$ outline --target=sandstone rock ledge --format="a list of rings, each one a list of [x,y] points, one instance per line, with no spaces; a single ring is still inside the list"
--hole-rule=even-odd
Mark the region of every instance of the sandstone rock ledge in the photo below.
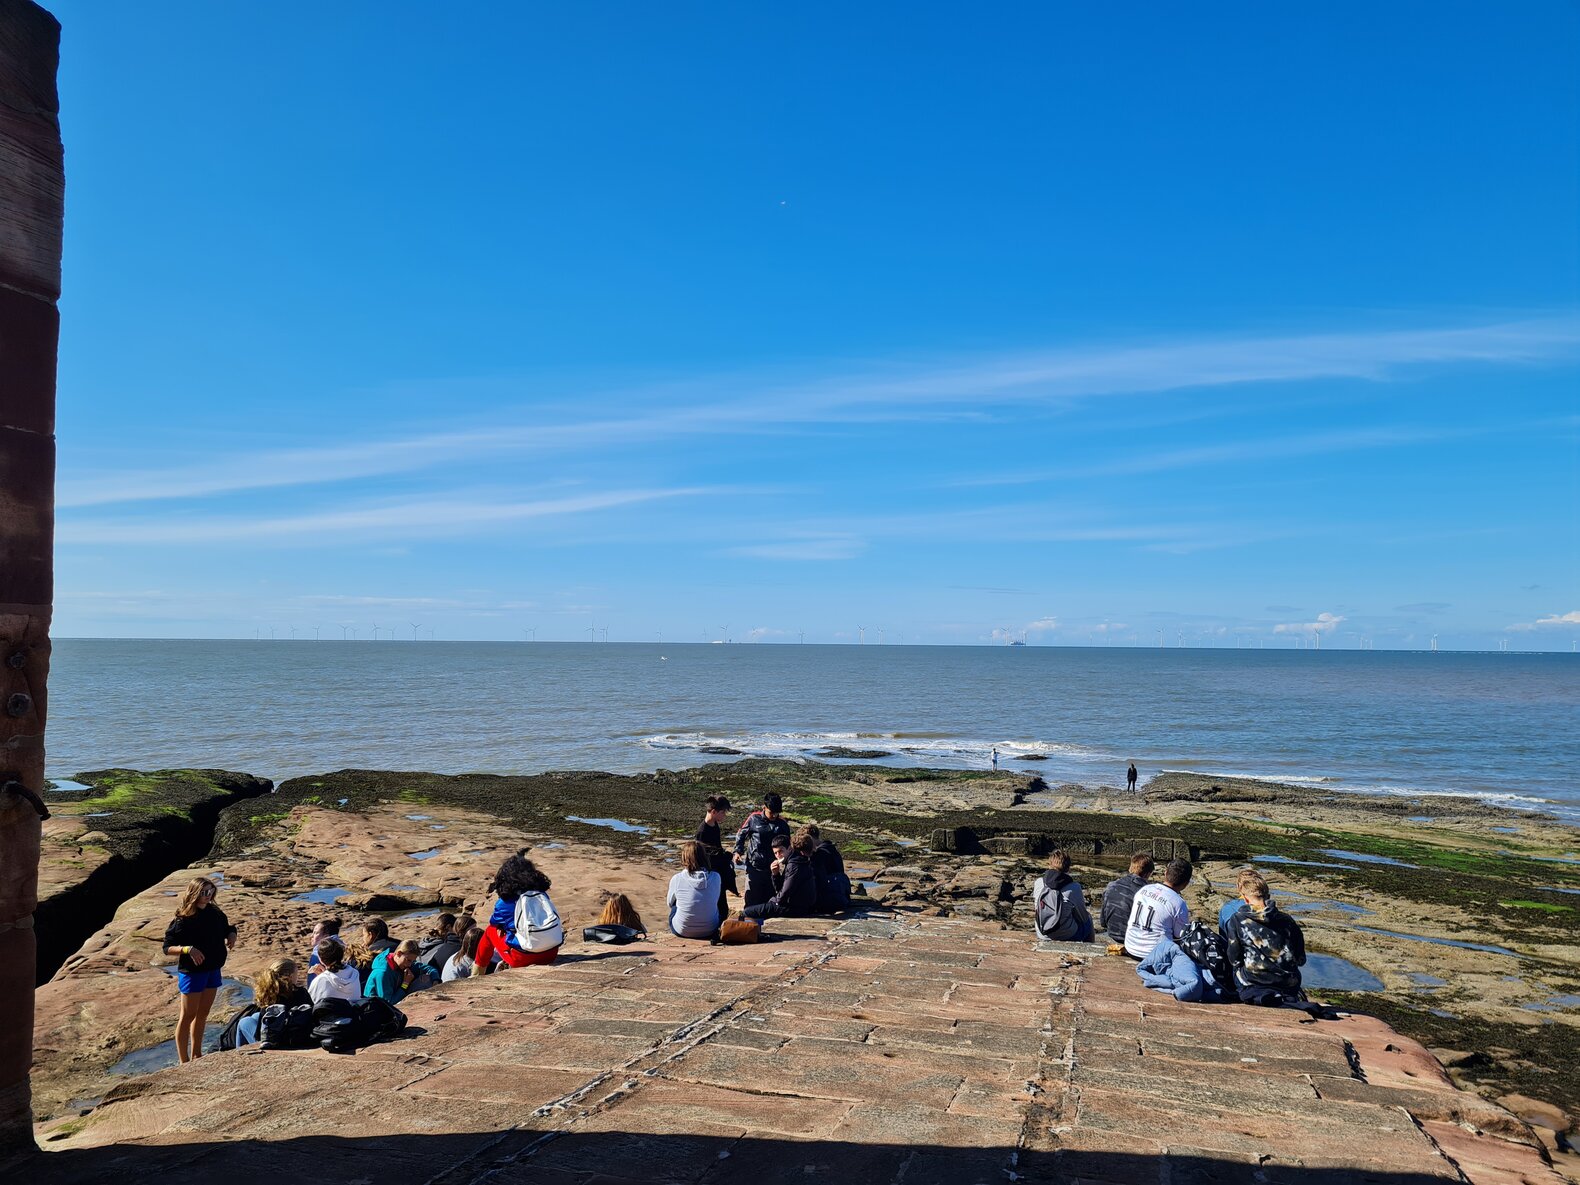
[[[1500,1107],[1455,1089],[1431,1054],[1372,1019],[1313,1022],[1294,1012],[1182,1005],[1141,988],[1129,963],[1084,946],[1034,949],[1025,937],[973,919],[868,916],[839,924],[821,920],[778,924],[776,941],[755,947],[710,947],[662,936],[625,949],[570,945],[560,964],[452,984],[408,999],[412,1033],[351,1056],[242,1050],[125,1083],[88,1116],[41,1130],[48,1152],[10,1169],[7,1179],[62,1184],[124,1179],[235,1184],[268,1180],[539,1183],[843,1180],[854,1182],[1217,1182],[1556,1183],[1560,1180],[1528,1127]]]

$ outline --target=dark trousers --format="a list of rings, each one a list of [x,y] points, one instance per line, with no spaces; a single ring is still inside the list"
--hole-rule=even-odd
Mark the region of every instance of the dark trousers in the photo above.
[[[759,869],[749,864],[746,869],[747,879],[747,886],[744,898],[744,905],[748,908],[761,904],[774,896],[774,889],[771,870],[766,867]]]

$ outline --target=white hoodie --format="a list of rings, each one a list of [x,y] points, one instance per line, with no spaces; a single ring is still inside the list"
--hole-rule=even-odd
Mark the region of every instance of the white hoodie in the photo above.
[[[359,973],[355,967],[348,964],[333,972],[322,970],[312,978],[308,989],[311,1000],[315,1005],[330,997],[354,1002],[362,998],[362,987]]]

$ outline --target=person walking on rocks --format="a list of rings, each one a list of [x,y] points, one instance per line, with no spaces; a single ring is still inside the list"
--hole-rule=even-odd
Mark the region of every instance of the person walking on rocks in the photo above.
[[[761,809],[749,814],[736,836],[734,852],[737,861],[743,858],[747,875],[747,888],[744,897],[744,907],[750,908],[768,901],[775,893],[772,872],[774,839],[781,838],[789,842],[790,830],[788,823],[782,816],[782,799],[778,793],[770,791],[764,795]]]
[[[1129,763],[1127,774],[1127,790],[1132,793],[1136,791],[1138,776],[1138,771],[1133,761]]]
[[[163,947],[165,954],[178,957],[177,976],[179,999],[176,1047],[179,1062],[185,1063],[201,1056],[205,1027],[216,993],[222,982],[222,970],[228,953],[236,944],[237,930],[215,904],[218,885],[208,877],[198,877],[189,882],[174,918],[164,936]]]
[[[1145,959],[1165,938],[1176,943],[1190,923],[1190,910],[1181,893],[1191,880],[1193,869],[1189,861],[1176,858],[1166,866],[1162,883],[1149,883],[1136,891],[1127,925],[1124,946],[1127,953],[1138,959]]]

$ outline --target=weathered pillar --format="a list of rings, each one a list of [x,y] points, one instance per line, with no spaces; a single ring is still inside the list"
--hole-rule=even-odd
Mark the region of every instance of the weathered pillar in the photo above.
[[[0,0],[0,1153],[33,1145],[29,1074],[32,1052],[35,939],[32,927],[36,902],[41,829],[46,699],[53,578],[55,387],[64,185],[56,83],[60,28],[56,19],[29,0]]]

